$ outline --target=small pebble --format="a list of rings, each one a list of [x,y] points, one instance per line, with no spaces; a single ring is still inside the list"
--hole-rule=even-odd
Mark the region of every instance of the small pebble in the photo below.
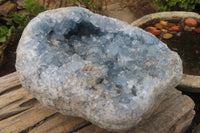
[[[179,32],[181,27],[179,26],[173,26],[168,29],[170,31],[175,31]]]
[[[154,30],[158,30],[157,29],[156,27],[152,27],[150,26],[145,29],[148,30],[150,32]]]
[[[160,24],[164,26],[167,26],[168,24],[168,22],[166,21],[160,21]]]
[[[185,24],[188,26],[192,27],[196,27],[198,24],[196,20],[192,18],[188,18],[185,20]]]
[[[181,36],[181,32],[177,32],[179,33],[176,33],[176,36],[180,37]]]
[[[185,32],[186,31],[191,31],[195,29],[195,27],[190,27],[186,25],[184,27]]]
[[[177,51],[179,50],[176,48],[172,48],[172,50]]]
[[[161,33],[165,33],[169,32],[165,29],[160,30],[163,32]]]
[[[177,34],[177,32],[175,31],[169,31],[169,33],[173,34]]]
[[[200,33],[200,27],[199,27],[193,30],[197,33]]]
[[[168,23],[167,27],[169,28],[177,25],[173,23]]]
[[[156,23],[155,26],[157,29],[163,29],[163,25],[159,24],[161,23]]]
[[[153,30],[149,32],[153,33],[152,34],[156,36],[161,34],[163,32],[160,30]]]
[[[169,33],[165,33],[163,36],[164,39],[169,39],[173,37],[173,35]]]

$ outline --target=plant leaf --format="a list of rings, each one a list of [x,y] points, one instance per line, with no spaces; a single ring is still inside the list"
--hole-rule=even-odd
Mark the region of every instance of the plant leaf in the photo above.
[[[0,41],[1,43],[6,41],[6,36],[2,36],[4,37],[0,37]]]

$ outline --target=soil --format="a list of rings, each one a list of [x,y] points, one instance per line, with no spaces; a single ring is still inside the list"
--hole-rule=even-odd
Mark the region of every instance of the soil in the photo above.
[[[178,37],[175,33],[172,38],[168,39],[164,39],[159,36],[157,36],[158,38],[159,39],[165,43],[170,49],[178,53],[180,56],[183,62],[183,73],[191,75],[200,75],[200,48],[199,44],[200,40],[200,34],[193,31],[184,31],[182,26],[180,33],[182,34],[179,36]],[[141,28],[146,29],[146,27],[150,26],[154,26],[155,24],[160,22],[160,20],[152,20],[143,25],[140,26]],[[177,25],[184,25],[180,23],[185,21],[183,20],[164,20]]]
[[[180,56],[183,62],[183,71],[185,74],[196,75],[200,75],[200,48],[199,44],[200,40],[200,34],[194,32],[187,31],[183,31],[185,32],[182,32],[180,37],[176,36],[175,36],[172,38],[167,40],[163,40],[163,42],[165,42],[169,48],[177,52]]]
[[[8,42],[7,47],[4,52],[4,59],[5,57],[3,64],[0,68],[1,72],[0,70],[0,77],[5,75],[16,71],[15,66],[16,54],[16,50],[18,43],[19,40],[21,36],[21,33],[19,33],[14,36],[12,36],[10,41]]]

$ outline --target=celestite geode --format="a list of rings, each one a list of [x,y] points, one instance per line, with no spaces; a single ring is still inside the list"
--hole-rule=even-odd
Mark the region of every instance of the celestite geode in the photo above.
[[[177,54],[169,49],[165,44],[160,41],[154,36],[137,27],[133,27],[116,19],[111,18],[95,14],[86,9],[78,7],[67,7],[48,11],[41,13],[31,21],[25,29],[19,43],[17,50],[17,55],[16,68],[22,85],[26,88],[45,106],[67,115],[78,116],[90,121],[95,124],[103,128],[116,131],[129,129],[137,124],[143,119],[148,118],[156,107],[166,98],[168,93],[180,82],[182,75],[182,64],[181,60]]]

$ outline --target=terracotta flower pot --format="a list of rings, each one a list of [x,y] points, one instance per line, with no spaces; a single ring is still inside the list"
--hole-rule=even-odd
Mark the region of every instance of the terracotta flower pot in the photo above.
[[[188,18],[193,18],[199,22],[200,22],[200,15],[196,13],[192,12],[174,11],[172,12],[165,12],[155,13],[144,16],[141,18],[133,22],[131,25],[140,27],[141,26],[148,23],[153,21],[154,20],[176,20],[180,19],[181,20]],[[177,87],[178,89],[189,92],[193,92],[200,93],[200,76],[196,75],[193,75],[183,74],[183,77],[181,82]]]

